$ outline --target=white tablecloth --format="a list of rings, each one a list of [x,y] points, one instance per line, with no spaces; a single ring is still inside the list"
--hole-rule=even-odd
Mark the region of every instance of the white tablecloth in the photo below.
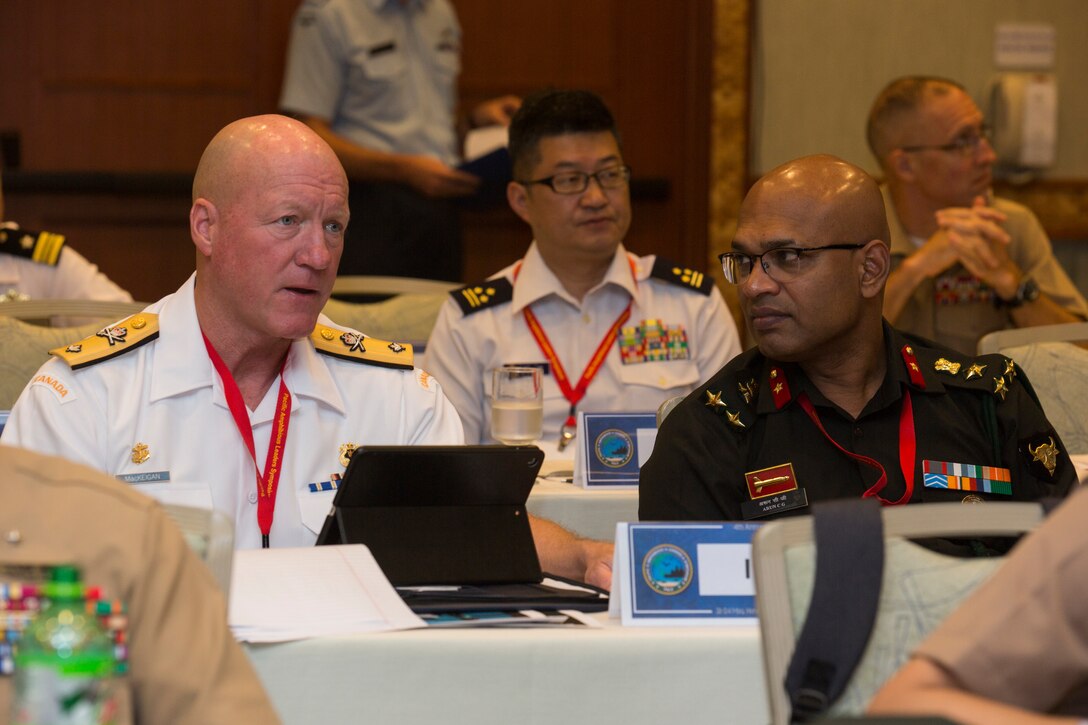
[[[582,536],[611,541],[615,539],[615,526],[617,522],[638,522],[638,489],[610,490],[588,489],[568,483],[546,479],[538,479],[527,502],[527,510],[534,515],[552,520]]]
[[[246,645],[249,655],[285,723],[348,723],[475,725],[637,724],[767,723],[768,716],[757,627],[625,628],[601,614],[605,629],[500,630],[424,630],[316,639],[273,645]]]

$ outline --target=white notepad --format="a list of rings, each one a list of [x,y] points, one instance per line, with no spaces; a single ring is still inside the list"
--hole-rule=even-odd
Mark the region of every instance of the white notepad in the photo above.
[[[417,628],[427,626],[405,604],[384,575],[366,546],[356,545],[237,550],[234,557],[228,622],[236,639],[248,642],[277,642],[323,636]]]

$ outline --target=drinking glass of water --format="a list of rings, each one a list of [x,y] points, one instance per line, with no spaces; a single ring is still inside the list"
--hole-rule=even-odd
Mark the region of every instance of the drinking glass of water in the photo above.
[[[528,445],[542,437],[543,428],[542,376],[540,368],[505,366],[493,371],[491,407],[491,437],[507,445]]]

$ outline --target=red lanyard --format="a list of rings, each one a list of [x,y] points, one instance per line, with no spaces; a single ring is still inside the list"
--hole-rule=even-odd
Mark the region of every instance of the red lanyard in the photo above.
[[[862,498],[875,497],[884,505],[898,505],[908,503],[912,496],[914,488],[913,472],[915,464],[916,442],[911,399],[909,390],[904,386],[899,426],[899,452],[900,464],[906,486],[904,495],[898,501],[888,501],[878,494],[887,486],[887,474],[883,466],[875,459],[846,450],[829,435],[822,425],[813,405],[805,392],[797,397],[798,402],[823,435],[842,453],[859,462],[874,468],[880,472],[880,478],[875,484],[862,494]]]
[[[291,396],[282,374],[286,364],[286,357],[280,372],[280,382],[273,434],[270,438],[263,475],[257,467],[254,439],[247,409],[241,393],[231,373],[211,343],[202,333],[203,339],[210,358],[223,383],[224,392],[230,412],[247,448],[255,467],[258,496],[258,522],[262,535],[262,548],[269,548],[269,537],[272,524],[279,478],[282,470],[283,450],[286,443],[291,413]]]
[[[560,390],[570,404],[570,410],[563,429],[573,429],[576,424],[575,411],[578,402],[584,397],[590,383],[598,372],[618,334],[620,329],[630,316],[633,303],[632,299],[609,329],[594,353],[576,385],[572,386],[569,378],[539,321],[528,305],[523,310],[524,318],[531,333],[550,365]],[[513,270],[513,277],[516,282],[521,266],[520,260]],[[629,258],[633,279],[636,272],[634,260]]]

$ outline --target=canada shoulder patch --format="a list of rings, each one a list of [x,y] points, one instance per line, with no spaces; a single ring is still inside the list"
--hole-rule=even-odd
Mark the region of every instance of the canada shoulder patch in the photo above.
[[[470,285],[451,291],[450,295],[459,306],[465,316],[511,301],[512,297],[512,284],[505,276]]]
[[[63,347],[59,347],[48,351],[66,362],[73,371],[114,358],[157,339],[159,331],[157,314],[140,312],[111,325],[106,326],[92,335]]]
[[[412,344],[382,340],[355,332],[328,326],[319,323],[310,336],[311,342],[319,353],[346,360],[379,366],[410,370],[414,368]]]
[[[675,263],[657,256],[650,274],[652,278],[659,279],[705,295],[709,295],[714,286],[712,281],[702,272]]]

